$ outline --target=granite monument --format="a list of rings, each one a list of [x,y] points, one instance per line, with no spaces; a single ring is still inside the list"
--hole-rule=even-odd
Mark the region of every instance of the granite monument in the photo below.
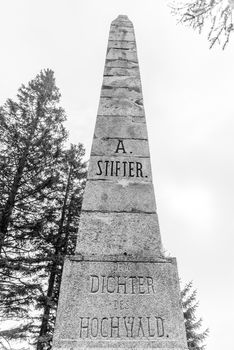
[[[180,293],[176,259],[165,257],[162,251],[161,239],[157,215],[151,169],[149,148],[134,30],[131,22],[127,17],[121,15],[111,24],[101,93],[89,165],[87,182],[83,202],[75,255],[65,259],[53,344],[53,350],[103,349],[141,349],[150,348],[167,350],[171,349],[178,350],[187,349],[184,321],[180,301]]]

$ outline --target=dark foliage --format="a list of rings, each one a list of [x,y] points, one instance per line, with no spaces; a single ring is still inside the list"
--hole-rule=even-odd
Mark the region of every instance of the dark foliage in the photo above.
[[[57,185],[59,189],[56,197],[51,206],[47,206],[45,213],[45,224],[43,230],[43,236],[40,240],[41,245],[43,241],[42,252],[47,261],[46,271],[49,277],[48,280],[46,293],[38,300],[37,307],[43,308],[43,313],[39,336],[37,343],[37,350],[45,350],[50,349],[55,321],[57,307],[64,259],[66,255],[74,254],[82,200],[83,191],[85,183],[86,172],[84,163],[82,163],[82,159],[84,152],[82,145],[76,146],[72,145],[71,148],[64,153],[64,161],[61,170],[60,180]]]
[[[63,123],[66,119],[64,110],[59,106],[60,94],[55,84],[54,73],[50,70],[44,70],[25,86],[19,89],[16,101],[9,99],[0,110],[0,210],[0,321],[13,320],[17,322],[17,326],[0,333],[0,339],[26,339],[29,343],[35,340],[43,324],[48,323],[45,329],[47,334],[51,315],[47,317],[48,309],[56,310],[56,299],[64,255],[70,252],[74,246],[75,234],[78,224],[82,193],[84,185],[85,171],[82,159],[84,152],[82,145],[71,146],[70,150],[65,150],[65,143],[67,136]],[[41,321],[42,310],[45,316]],[[53,291],[48,291],[51,284]],[[54,282],[50,282],[53,275]]]

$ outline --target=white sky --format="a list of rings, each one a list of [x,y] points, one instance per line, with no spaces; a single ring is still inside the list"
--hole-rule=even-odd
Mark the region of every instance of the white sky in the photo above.
[[[99,99],[110,22],[120,14],[127,14],[134,24],[136,36],[143,89],[151,152],[151,158],[162,238],[166,250],[173,256],[177,257],[180,278],[183,282],[194,281],[200,303],[199,312],[203,319],[203,325],[210,328],[210,335],[207,341],[207,350],[231,349],[233,344],[233,310],[234,282],[233,278],[234,216],[233,208],[234,194],[234,106],[233,102],[234,70],[234,39],[224,52],[218,48],[210,51],[205,35],[200,36],[189,29],[176,25],[176,20],[171,16],[165,0],[117,0],[92,0],[39,0],[9,0],[1,3],[0,8],[1,13],[0,30],[1,35],[0,94],[0,104],[3,104],[6,98],[13,97],[21,84],[30,81],[41,69],[50,68],[55,71],[56,80],[62,94],[62,104],[68,115],[67,126],[70,132],[70,141],[74,143],[83,142],[89,155]]]

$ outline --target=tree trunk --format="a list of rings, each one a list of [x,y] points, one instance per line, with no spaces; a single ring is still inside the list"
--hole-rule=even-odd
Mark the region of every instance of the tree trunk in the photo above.
[[[49,279],[48,284],[47,297],[43,312],[42,321],[40,329],[39,336],[37,344],[37,350],[43,350],[44,346],[44,342],[41,338],[47,335],[48,330],[49,316],[51,307],[50,302],[53,294],[54,288],[55,279],[57,274],[57,270],[58,262],[57,258],[59,255],[61,248],[63,240],[61,236],[63,230],[65,218],[67,203],[68,198],[71,179],[72,171],[72,166],[70,166],[67,183],[66,188],[63,205],[62,208],[62,212],[59,226],[58,231],[58,236],[56,244],[56,247],[54,255],[55,258],[52,265]]]
[[[39,339],[47,334],[49,317],[50,311],[51,306],[50,305],[51,298],[53,294],[55,278],[56,277],[57,263],[58,262],[54,261],[51,268],[51,271],[48,284],[47,296],[46,303],[44,307],[44,309],[41,326],[40,330],[39,337],[37,344],[37,350],[43,350],[44,346],[44,341],[41,341],[41,339]]]
[[[1,252],[4,244],[4,240],[6,235],[10,220],[14,206],[15,202],[15,200],[19,187],[26,161],[28,151],[26,150],[20,160],[16,175],[15,175],[12,187],[7,201],[4,209],[1,216],[0,225],[0,254]]]
[[[10,221],[13,209],[14,209],[15,199],[19,188],[26,162],[33,135],[34,135],[37,125],[39,117],[39,114],[35,119],[32,124],[32,128],[22,156],[19,161],[19,162],[16,174],[14,178],[13,184],[6,203],[2,213],[1,212],[0,221],[0,255],[4,245],[4,241],[6,236]]]

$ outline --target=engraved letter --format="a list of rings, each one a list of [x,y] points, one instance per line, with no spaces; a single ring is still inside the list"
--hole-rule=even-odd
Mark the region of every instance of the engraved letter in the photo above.
[[[139,324],[137,336],[139,337],[140,335],[140,330],[141,330],[143,338],[145,336],[143,327],[141,319],[142,319],[142,317],[138,317],[139,321]]]
[[[113,330],[117,329],[115,330],[117,330],[117,335],[118,339],[120,337],[119,334],[119,321],[120,317],[116,317],[117,321],[117,325],[115,325],[114,327],[113,322],[114,317],[111,317],[111,337],[113,337]]]
[[[105,282],[105,278],[106,276],[105,275],[101,275],[102,279],[101,286],[102,284],[102,291],[100,292],[105,293],[105,289],[106,287]]]
[[[108,169],[109,161],[105,161],[106,166],[105,167],[105,176],[109,175],[108,174]]]
[[[134,317],[126,317],[125,315],[124,320],[125,328],[127,333],[127,337],[129,337],[129,331],[130,333],[130,337],[133,337],[133,329],[134,321]],[[130,329],[129,330],[128,325],[130,325]]]
[[[96,175],[102,175],[102,170],[100,164],[101,162],[102,164],[102,160],[98,160],[100,161],[97,161],[97,163],[99,170],[100,173],[96,173]]]
[[[148,292],[147,294],[150,294],[150,286],[151,288],[153,293],[155,293],[153,282],[153,278],[151,277],[146,277],[147,282]]]
[[[91,324],[91,334],[93,337],[97,337],[98,333],[98,327],[99,323],[97,318],[95,316],[93,319],[92,317]]]
[[[111,174],[109,175],[113,176],[113,175],[114,161],[111,161]]]
[[[92,280],[90,292],[93,293],[97,293],[99,289],[99,277],[96,275],[90,275],[90,276]]]
[[[142,164],[140,162],[136,162],[136,167],[137,177],[143,177],[142,168]]]
[[[108,337],[108,334],[103,332],[105,331],[103,330],[104,326],[104,324],[103,326],[104,321],[108,321],[108,318],[107,317],[103,317],[101,320],[101,336],[104,337]]]
[[[120,282],[120,276],[118,276],[118,286],[117,293],[120,293],[120,288],[118,287],[123,286],[124,288],[124,294],[127,294],[126,288],[127,290],[126,286],[127,288],[126,283],[126,277],[125,276],[121,277],[125,279],[124,282]]]
[[[157,333],[158,337],[163,337],[164,335],[164,328],[163,319],[160,317],[156,317],[157,325]]]
[[[116,151],[115,152],[115,153],[119,153],[119,149],[120,151],[121,149],[122,153],[126,153],[123,143],[123,140],[119,140]]]
[[[119,305],[120,310],[124,310],[125,309],[124,305],[124,301],[122,300],[120,300]]]
[[[155,335],[155,333],[151,333],[150,321],[150,317],[146,317],[148,321],[148,331],[149,337],[154,337]]]
[[[81,320],[80,325],[80,338],[82,338],[82,330],[85,329],[86,329],[86,338],[88,338],[89,334],[89,317],[80,317]],[[87,319],[87,323],[85,326],[83,323],[83,319],[85,318]]]
[[[135,276],[131,276],[128,278],[132,280],[131,286],[132,284],[132,292],[130,293],[135,294],[134,281],[136,281],[136,277]]]
[[[111,276],[108,276],[107,279],[107,292],[110,293],[114,293],[115,291],[115,277]],[[113,287],[113,289],[110,288],[110,285],[109,280],[112,279],[114,280]]]
[[[139,294],[145,294],[145,292],[144,288],[141,287],[144,287],[144,277],[140,276],[138,277],[139,279]]]
[[[123,176],[126,176],[126,168],[127,162],[125,161],[123,161],[124,168],[124,172]]]
[[[120,161],[116,161],[116,170],[115,168],[116,172],[116,176],[120,175],[118,174],[120,170]]]
[[[130,177],[134,177],[133,171],[134,169],[133,164],[134,166],[134,162],[129,162],[129,175]]]

